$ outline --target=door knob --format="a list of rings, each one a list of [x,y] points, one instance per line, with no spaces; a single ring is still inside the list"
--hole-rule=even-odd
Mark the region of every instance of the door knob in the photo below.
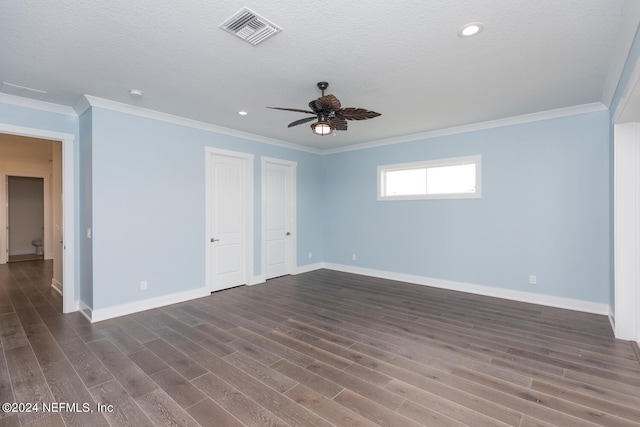
[[[212,242],[216,242],[221,240],[219,239],[211,238],[210,242],[211,241]]]
[[[289,236],[291,233],[290,232],[286,232],[286,236]]]

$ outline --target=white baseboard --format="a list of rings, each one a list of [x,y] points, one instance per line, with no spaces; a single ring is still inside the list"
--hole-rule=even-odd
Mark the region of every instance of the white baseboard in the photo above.
[[[614,313],[610,311],[608,317],[613,331],[615,332],[616,328],[615,327],[615,317]]]
[[[63,288],[61,283],[55,279],[52,279],[52,285],[51,283],[52,288],[56,291],[61,295],[63,294],[62,288],[63,290]]]
[[[338,271],[404,282],[469,293],[547,306],[597,314],[610,316],[610,306],[606,304],[554,296],[480,285],[419,276],[385,271],[332,263],[324,263],[322,268]]]
[[[80,300],[78,303],[78,311],[80,311],[90,322],[92,321],[91,314],[92,310],[88,306],[87,304]]]
[[[603,315],[607,315],[614,327],[614,318],[609,305],[587,301],[486,286],[426,277],[332,263],[315,263],[298,267],[293,274],[300,274],[324,268],[337,271],[427,286],[523,302]],[[78,309],[93,323],[117,317],[177,303],[211,295],[206,287],[193,290],[176,293],[92,311],[83,301],[78,301]],[[263,276],[254,276],[251,285],[265,282]]]
[[[63,287],[62,283],[61,283],[55,279],[52,279],[51,287],[57,292],[64,298],[63,291]],[[78,300],[73,301],[73,302],[69,308],[69,310],[64,313],[69,313],[77,311],[79,311],[81,306],[82,305],[86,307],[86,305],[80,301]]]
[[[266,281],[265,277],[262,275],[258,276],[253,276],[250,283],[247,283],[248,286],[251,286],[263,283]]]
[[[327,268],[324,263],[315,263],[313,264],[309,264],[301,266],[299,266],[296,268],[294,273],[291,274],[295,275],[300,274],[316,270],[324,268]]]
[[[210,295],[210,291],[206,288],[198,288],[198,289],[171,294],[125,304],[99,309],[93,310],[81,301],[81,312],[93,323],[121,316],[135,313],[151,309],[178,303],[203,297]]]
[[[291,275],[295,275],[304,273],[324,268],[324,263],[316,263],[314,264],[310,264],[296,267],[291,273]],[[263,283],[267,280],[263,274],[259,276],[254,276],[251,281],[248,285],[255,285]]]

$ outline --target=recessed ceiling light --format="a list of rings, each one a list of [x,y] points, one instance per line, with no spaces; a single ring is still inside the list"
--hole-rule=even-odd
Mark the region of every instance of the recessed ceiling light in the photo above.
[[[484,27],[482,23],[477,22],[473,22],[463,26],[458,29],[458,37],[465,38],[473,36],[483,31]]]
[[[238,114],[242,116],[244,116],[248,115],[248,112],[243,110],[244,111],[239,111]]]
[[[130,96],[133,98],[138,99],[142,98],[143,94],[143,93],[141,90],[137,89],[131,89],[129,92]]]

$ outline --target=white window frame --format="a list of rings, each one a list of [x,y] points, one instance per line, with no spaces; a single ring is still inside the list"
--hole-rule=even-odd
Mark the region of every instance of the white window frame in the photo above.
[[[412,200],[445,199],[470,199],[482,197],[481,172],[481,155],[467,156],[432,160],[417,162],[377,166],[377,201]],[[466,193],[421,194],[409,195],[384,195],[383,192],[386,172],[403,170],[420,169],[426,169],[438,167],[449,166],[463,165],[466,164],[475,164],[476,180],[476,188],[474,193]]]

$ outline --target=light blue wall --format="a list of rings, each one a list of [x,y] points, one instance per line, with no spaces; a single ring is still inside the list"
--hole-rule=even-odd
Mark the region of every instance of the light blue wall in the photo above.
[[[80,135],[81,148],[76,140],[76,249],[76,270],[77,292],[94,310],[197,288],[204,287],[205,146],[255,154],[255,275],[261,275],[260,155],[298,162],[297,190],[298,208],[298,264],[328,262],[610,304],[610,172],[609,115],[606,111],[323,156],[97,108],[79,118],[0,104],[1,122]],[[483,163],[483,198],[478,200],[445,200],[380,202],[376,201],[376,169],[378,165],[469,155],[481,154]],[[139,280],[148,280],[149,290],[139,292]],[[538,276],[537,286],[527,284],[530,273]],[[92,228],[93,239],[86,239],[87,227]],[[351,261],[351,253],[357,253],[358,261]]]
[[[255,199],[254,274],[261,275],[261,186],[260,155],[298,162],[297,196],[298,254],[299,265],[309,262],[306,253],[321,254],[321,202],[312,195],[319,193],[321,182],[318,156],[298,151],[99,108],[92,108],[92,144],[93,292],[94,310],[168,294],[200,288],[205,285],[205,146],[254,154]],[[147,280],[149,285],[145,292],[139,290],[140,280]]]
[[[609,140],[608,111],[572,116],[331,155],[324,158],[325,230],[324,260],[328,262],[380,270],[609,304],[610,273],[609,250]],[[376,201],[377,167],[381,165],[471,155],[482,154],[482,198],[462,200]],[[537,275],[538,285],[528,285],[529,274]],[[350,260],[355,252],[358,261]]]

